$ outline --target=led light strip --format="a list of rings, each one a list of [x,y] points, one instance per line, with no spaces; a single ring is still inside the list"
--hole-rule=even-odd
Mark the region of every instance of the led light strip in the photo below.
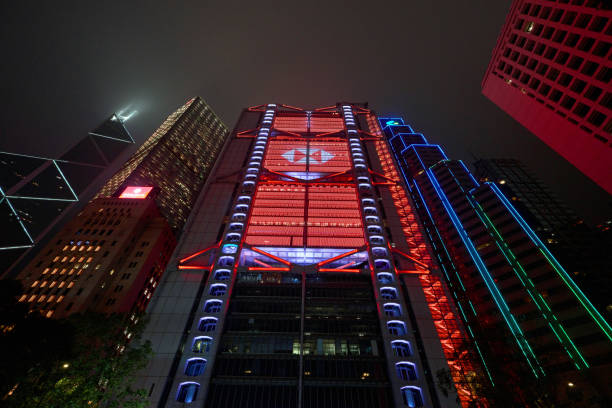
[[[220,246],[220,252],[214,261],[202,299],[200,307],[200,315],[193,320],[198,322],[189,339],[189,351],[186,351],[184,357],[200,357],[190,350],[196,339],[204,334],[210,338],[212,343],[208,347],[204,361],[209,367],[213,364],[219,344],[220,336],[227,308],[235,280],[235,276],[246,231],[246,227],[260,175],[262,162],[270,134],[276,111],[276,104],[268,104],[264,112],[254,145],[248,160],[248,166],[242,179],[238,196],[234,203],[230,217],[231,221],[226,227]],[[186,384],[195,384],[200,387],[199,383],[179,381],[184,378],[190,359],[186,359],[182,374],[178,376],[177,399]],[[221,304],[221,308],[207,311],[207,305],[212,305],[211,300]],[[198,397],[205,398],[207,390]],[[206,374],[205,368],[198,376]],[[212,316],[213,313],[220,317]]]
[[[359,129],[356,124],[352,105],[343,104],[341,108],[349,143],[363,220],[366,231],[369,260],[375,292],[375,297],[380,316],[381,330],[393,336],[391,340],[407,339],[409,325],[405,317],[406,308],[397,279],[393,262],[384,234],[375,192],[369,170],[365,160],[362,142],[359,136]],[[392,383],[400,386],[398,391],[401,395],[407,387],[418,393],[423,400],[423,392],[421,388],[405,384],[396,372],[398,363],[406,363],[416,366],[416,360],[406,361],[406,356],[396,357],[391,342],[384,342],[385,352],[388,358],[389,377]],[[392,327],[397,324],[401,326],[405,332],[397,336],[390,333]],[[388,316],[386,313],[387,309],[394,310],[399,314]],[[393,305],[399,305],[399,310],[395,309]],[[389,299],[382,298],[390,295]],[[416,378],[421,381],[420,375]],[[397,399],[402,397],[398,394]]]

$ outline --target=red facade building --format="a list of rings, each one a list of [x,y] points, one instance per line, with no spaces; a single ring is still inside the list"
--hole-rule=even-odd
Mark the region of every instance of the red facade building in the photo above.
[[[483,94],[603,188],[612,194],[612,173],[610,166],[612,159],[612,89],[609,84],[612,77],[612,8],[609,2],[601,0],[515,0],[499,38],[482,84]]]

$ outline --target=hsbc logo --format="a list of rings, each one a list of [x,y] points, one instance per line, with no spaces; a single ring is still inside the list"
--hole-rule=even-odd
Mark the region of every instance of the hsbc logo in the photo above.
[[[307,163],[307,161],[311,164],[321,164],[325,163],[335,157],[332,153],[326,151],[321,149],[315,149],[311,148],[309,152],[307,148],[299,148],[297,149],[292,149],[282,154],[282,155],[288,162],[293,163]]]

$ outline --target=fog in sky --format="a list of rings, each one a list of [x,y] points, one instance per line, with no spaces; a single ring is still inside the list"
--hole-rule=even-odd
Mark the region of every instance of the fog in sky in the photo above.
[[[243,107],[270,102],[284,103],[309,108],[330,105],[338,101],[368,102],[379,114],[400,115],[417,131],[424,133],[430,142],[443,144],[449,156],[471,163],[474,157],[514,157],[522,160],[561,197],[591,224],[611,217],[610,196],[481,95],[481,81],[510,5],[511,0],[432,1],[428,0],[271,2],[261,1],[80,1],[33,1],[1,2],[0,39],[3,51],[0,123],[0,148],[8,151],[56,157],[111,113],[128,108],[139,112],[126,124],[139,144],[147,138],[166,116],[192,96],[201,95],[231,129]]]

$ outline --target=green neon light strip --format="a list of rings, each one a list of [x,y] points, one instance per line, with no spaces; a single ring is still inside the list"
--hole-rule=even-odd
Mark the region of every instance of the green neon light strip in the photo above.
[[[448,200],[431,169],[427,169],[426,172],[443,205],[452,221],[462,241],[469,253],[504,319],[519,347],[524,355],[536,378],[545,373],[538,360],[535,354],[529,345],[520,327],[516,321],[494,281],[475,248],[473,243],[470,239],[463,227],[451,204]],[[461,187],[461,185],[457,183],[460,189],[465,193]]]
[[[571,359],[574,360],[578,369],[588,368],[589,365],[560,323],[545,300],[539,292],[523,267],[518,260],[480,204],[476,202],[474,196],[468,195],[467,198],[481,220],[495,239],[498,247],[510,265],[512,265],[514,271],[536,306],[540,311],[555,335],[564,348]],[[582,366],[575,361],[582,362]]]
[[[612,343],[612,328],[595,308],[569,275],[549,251],[504,195],[494,183],[483,183],[489,185],[505,206],[519,223],[538,248],[572,292],[608,338]]]

